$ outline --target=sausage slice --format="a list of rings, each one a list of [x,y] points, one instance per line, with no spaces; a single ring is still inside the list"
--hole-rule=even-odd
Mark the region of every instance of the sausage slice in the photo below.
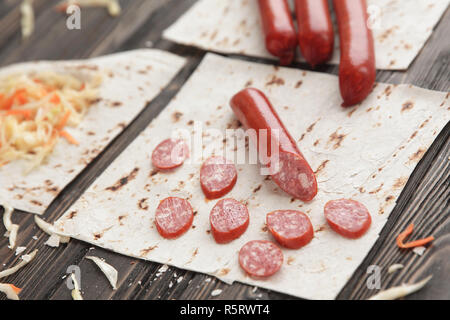
[[[184,162],[189,156],[189,149],[187,145],[183,140],[168,139],[161,142],[154,150],[152,154],[152,163],[155,168],[162,170],[169,170],[181,166]]]
[[[303,247],[311,241],[314,235],[313,227],[307,215],[299,211],[291,210],[279,210],[267,214],[266,221],[268,228],[278,243],[287,248],[296,249]]]
[[[200,172],[200,182],[203,191],[207,199],[216,199],[223,196],[232,190],[237,180],[237,171],[235,165],[224,158],[225,157],[215,156],[207,159],[202,166]]]
[[[365,206],[359,202],[349,199],[342,199],[338,200],[333,200],[326,203],[324,210],[325,217],[328,223],[333,230],[343,236],[348,238],[355,239],[361,237],[369,228],[371,224],[371,217],[369,212]]]
[[[242,247],[239,253],[239,263],[243,270],[251,276],[258,278],[263,278],[271,276],[277,272],[281,268],[283,261],[283,254],[280,248],[275,244],[269,241],[259,240],[255,240],[249,242]]]
[[[240,237],[246,230],[249,224],[249,214],[246,206],[236,200],[230,198],[221,200],[214,206],[210,214],[210,221],[212,233],[216,242],[219,243],[227,243]]]
[[[175,197],[170,197],[161,201],[156,210],[155,217],[155,223],[158,231],[163,238],[172,239],[179,237],[189,229],[193,222],[193,210],[190,204],[187,200]]]

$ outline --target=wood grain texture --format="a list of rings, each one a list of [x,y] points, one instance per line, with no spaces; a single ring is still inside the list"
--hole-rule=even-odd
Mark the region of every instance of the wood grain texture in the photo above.
[[[36,18],[36,31],[29,40],[22,41],[20,33],[18,1],[0,1],[0,65],[7,65],[14,62],[42,59],[70,59],[83,58],[150,46],[169,51],[188,58],[188,63],[183,70],[153,102],[149,104],[124,132],[119,136],[66,188],[50,206],[43,217],[51,223],[62,215],[65,211],[161,111],[178,91],[199,64],[205,53],[198,49],[177,45],[161,39],[161,32],[172,23],[193,4],[196,0],[151,0],[121,1],[123,12],[119,19],[110,18],[104,9],[82,10],[82,31],[70,31],[66,29],[64,15],[51,10],[58,0],[35,0]],[[295,299],[290,296],[237,283],[230,286],[208,276],[171,267],[164,273],[158,272],[161,265],[127,257],[75,240],[56,248],[43,246],[48,237],[34,224],[32,215],[17,211],[13,216],[13,222],[20,224],[18,245],[27,247],[26,253],[36,248],[40,249],[35,260],[16,274],[1,280],[23,288],[20,299],[71,299],[70,292],[66,285],[67,268],[72,265],[81,267],[81,286],[84,299]],[[450,299],[448,276],[450,269],[450,211],[449,207],[450,153],[450,125],[446,126],[417,167],[401,195],[395,208],[375,245],[339,295],[338,299],[365,299],[378,292],[367,288],[367,267],[373,265],[382,266],[381,287],[385,288],[406,282],[419,280],[430,274],[434,276],[427,287],[406,299]],[[450,32],[450,10],[448,10],[425,47],[407,72],[382,71],[377,73],[377,80],[392,83],[409,83],[432,90],[450,91],[450,44],[447,37]],[[395,245],[395,236],[411,223],[415,224],[414,238],[434,234],[436,240],[421,257],[409,251],[399,250]],[[118,289],[113,291],[108,281],[93,262],[84,258],[90,255],[102,257],[119,271]],[[20,260],[7,246],[8,238],[0,237],[0,270],[15,264]],[[406,267],[388,276],[386,268],[395,263],[402,263]],[[337,66],[322,66],[315,71],[337,74]],[[272,63],[266,60],[242,57],[237,58],[264,63]],[[213,289],[223,289],[222,293],[216,297],[210,296]],[[296,67],[310,70],[309,66],[299,63]],[[4,233],[4,226],[0,225],[0,234]],[[0,293],[0,299],[6,298]]]

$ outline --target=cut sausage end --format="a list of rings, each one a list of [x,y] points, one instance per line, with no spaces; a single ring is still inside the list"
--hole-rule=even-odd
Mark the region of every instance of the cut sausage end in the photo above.
[[[193,210],[189,202],[184,199],[174,197],[170,197],[161,201],[156,210],[155,217],[155,223],[158,231],[162,237],[169,239],[173,239],[178,237],[185,233],[191,226],[193,222]]]
[[[300,155],[288,152],[279,152],[278,168],[277,173],[272,176],[273,181],[284,191],[295,198],[305,201],[311,201],[316,195],[318,191],[316,178],[314,173],[305,159]],[[271,163],[271,164],[273,168],[273,163]]]
[[[365,206],[359,202],[349,199],[341,199],[339,200],[333,200],[326,203],[324,210],[325,217],[328,223],[333,230],[343,236],[352,239],[359,238],[365,234],[371,225],[371,217],[369,212]]]
[[[283,263],[283,254],[280,248],[275,244],[269,241],[259,240],[255,240],[249,242],[242,247],[239,253],[239,262],[242,269],[251,276],[257,278],[265,278],[271,276],[280,270]]]
[[[266,215],[266,222],[269,230],[278,243],[287,248],[294,249],[298,249],[308,244],[313,238],[314,234],[313,227],[307,215],[299,211],[291,210],[277,210]]]
[[[216,204],[211,211],[210,216],[210,221],[212,233],[214,238],[217,243],[222,244],[230,242],[240,237],[246,230],[249,224],[249,214],[246,206],[234,199],[223,199]]]

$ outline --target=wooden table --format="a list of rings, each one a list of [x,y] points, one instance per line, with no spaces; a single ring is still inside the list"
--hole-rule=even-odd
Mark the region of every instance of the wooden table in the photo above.
[[[111,18],[103,8],[82,10],[82,30],[67,30],[64,15],[52,9],[58,0],[35,0],[36,30],[28,40],[21,41],[19,0],[2,0],[0,4],[0,65],[4,66],[12,63],[40,59],[64,59],[87,58],[135,48],[152,47],[169,51],[188,58],[187,66],[120,136],[113,141],[58,197],[48,209],[44,216],[47,221],[55,221],[135,138],[168,103],[196,68],[205,54],[203,51],[170,43],[161,39],[161,33],[195,2],[195,0],[147,0],[121,1],[123,11],[120,18]],[[27,247],[27,253],[35,248],[40,249],[35,261],[15,274],[2,280],[23,288],[20,299],[72,299],[64,278],[69,265],[79,265],[82,271],[82,290],[85,299],[294,299],[289,296],[261,289],[254,291],[252,287],[237,283],[230,286],[207,276],[170,267],[163,275],[156,276],[161,265],[119,255],[76,240],[54,249],[43,245],[48,237],[33,223],[33,215],[17,211],[12,220],[20,225],[18,245]],[[368,265],[382,266],[381,284],[384,288],[419,279],[430,274],[434,276],[430,283],[418,293],[411,295],[406,299],[450,299],[450,211],[449,207],[450,155],[450,126],[447,125],[417,167],[401,195],[398,202],[374,247],[338,296],[339,299],[365,299],[376,293],[366,287]],[[378,71],[377,80],[390,83],[408,83],[433,90],[450,91],[450,43],[447,38],[450,33],[450,10],[447,10],[433,34],[407,72]],[[437,239],[423,256],[399,250],[395,245],[395,236],[413,222],[416,226],[415,235],[419,237],[433,234]],[[116,292],[112,290],[106,278],[92,262],[85,259],[85,255],[95,255],[106,258],[119,271],[119,286]],[[20,258],[7,248],[8,239],[0,236],[0,269],[15,265]],[[395,263],[403,263],[405,268],[391,275],[387,274],[387,267]],[[322,66],[318,71],[337,74],[337,66]],[[222,294],[213,298],[210,293],[217,288],[223,289]],[[261,59],[243,58],[248,60],[269,63]],[[309,69],[306,64],[298,64],[298,68]],[[0,225],[0,234],[4,234],[4,226]],[[182,281],[176,281],[182,275]],[[0,299],[6,298],[2,293]]]

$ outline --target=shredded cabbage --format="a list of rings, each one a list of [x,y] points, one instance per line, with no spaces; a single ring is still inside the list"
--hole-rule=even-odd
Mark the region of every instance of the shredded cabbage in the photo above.
[[[105,7],[108,11],[109,14],[114,17],[118,16],[121,12],[121,8],[118,0],[67,0],[69,1],[64,1],[58,6],[62,8],[66,8],[70,5],[76,5],[82,7]]]
[[[118,271],[113,267],[100,258],[93,256],[87,256],[86,259],[92,260],[101,270],[105,275],[109,281],[114,291],[118,288],[117,287]]]
[[[431,279],[432,275],[419,282],[414,284],[404,284],[401,286],[391,288],[380,292],[368,299],[370,300],[393,300],[401,298],[416,292],[425,286]]]
[[[0,283],[0,292],[1,292],[5,293],[8,299],[13,300],[20,300],[18,294],[20,293],[21,289],[14,286],[15,285],[10,284]]]
[[[67,132],[63,131],[66,126],[77,126],[81,121],[92,103],[98,97],[98,90],[101,80],[99,75],[94,76],[90,81],[84,82],[74,76],[50,71],[45,71],[33,74],[14,74],[0,80],[0,166],[15,160],[22,159],[27,161],[26,173],[37,167],[46,159],[53,150],[60,136],[67,137]],[[67,139],[72,143],[75,141]]]
[[[6,277],[12,274],[13,274],[26,265],[33,260],[36,255],[36,254],[38,251],[36,248],[32,253],[24,255],[21,257],[22,261],[18,264],[13,267],[10,268],[2,271],[0,273],[0,278]]]
[[[21,20],[22,36],[23,38],[27,38],[33,33],[34,29],[34,19],[33,0],[23,0],[23,1],[20,8],[21,12]]]
[[[17,235],[19,227],[19,225],[15,224],[12,223],[11,217],[14,210],[12,207],[0,201],[0,206],[4,207],[3,221],[5,228],[7,231],[6,235],[9,237],[9,248],[12,249],[15,247]]]
[[[71,276],[73,282],[74,288],[71,292],[71,293],[73,300],[83,300],[83,297],[82,297],[79,285],[77,281],[74,273],[72,273]]]

